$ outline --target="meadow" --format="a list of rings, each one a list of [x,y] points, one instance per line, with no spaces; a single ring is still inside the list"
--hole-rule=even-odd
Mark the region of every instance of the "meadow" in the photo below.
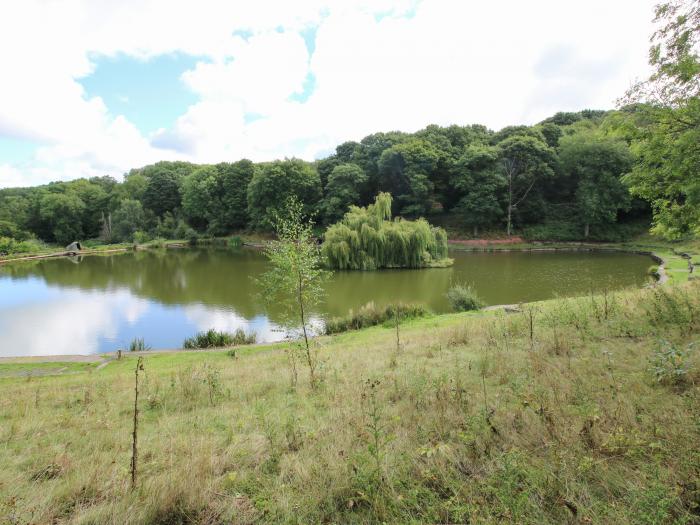
[[[495,311],[435,316],[403,322],[399,327],[381,326],[315,339],[320,381],[312,389],[303,365],[290,359],[294,342],[214,351],[144,352],[140,375],[137,479],[132,487],[131,465],[136,352],[99,368],[94,364],[46,364],[0,363],[0,523],[135,523],[173,524],[196,523],[696,523],[700,522],[700,398],[697,343],[700,326],[700,283],[689,283],[522,305],[518,312]]]

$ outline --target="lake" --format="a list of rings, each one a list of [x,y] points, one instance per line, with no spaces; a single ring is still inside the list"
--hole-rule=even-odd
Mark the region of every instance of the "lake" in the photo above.
[[[238,328],[258,333],[258,341],[282,340],[286,335],[279,325],[283,313],[274,307],[266,309],[256,294],[255,278],[265,271],[267,263],[262,254],[253,249],[203,248],[172,248],[107,255],[35,260],[0,266],[0,356],[90,354],[126,348],[131,340],[141,336],[152,348],[179,348],[185,338],[205,329],[232,331]],[[445,294],[452,282],[471,282],[487,304],[515,303],[641,285],[648,281],[647,271],[653,262],[646,256],[609,252],[512,252],[478,253],[453,250],[454,267],[442,269],[412,270],[385,270],[373,272],[337,272],[327,286],[327,299],[315,316],[339,316],[370,301],[381,305],[398,301],[423,303],[438,314],[450,311]]]

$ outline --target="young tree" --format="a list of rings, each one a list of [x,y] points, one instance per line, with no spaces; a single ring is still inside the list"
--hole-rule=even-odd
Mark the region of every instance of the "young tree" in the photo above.
[[[261,290],[266,301],[285,307],[288,314],[288,323],[290,328],[300,329],[303,337],[304,360],[308,366],[312,388],[317,385],[317,360],[313,354],[309,339],[309,320],[311,309],[320,302],[324,294],[323,284],[330,276],[330,272],[323,270],[320,248],[313,236],[313,222],[309,219],[305,219],[304,206],[296,197],[292,196],[287,201],[281,213],[275,214],[274,223],[277,239],[271,242],[264,251],[270,263],[270,268],[260,279]]]
[[[554,151],[542,140],[534,136],[517,133],[510,136],[498,144],[503,172],[506,180],[507,190],[507,235],[510,236],[512,232],[512,215],[514,210],[527,198],[535,184],[542,179],[549,178],[554,175],[552,167],[556,161]]]

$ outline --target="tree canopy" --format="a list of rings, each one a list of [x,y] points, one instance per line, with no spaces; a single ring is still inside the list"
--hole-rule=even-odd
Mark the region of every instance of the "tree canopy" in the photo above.
[[[352,205],[341,221],[331,226],[326,230],[322,250],[330,267],[335,269],[372,270],[383,268],[420,268],[448,264],[447,253],[447,236],[444,229],[433,227],[423,218],[413,221],[399,219],[391,221],[392,196],[387,193],[380,193],[374,203],[363,208]]]

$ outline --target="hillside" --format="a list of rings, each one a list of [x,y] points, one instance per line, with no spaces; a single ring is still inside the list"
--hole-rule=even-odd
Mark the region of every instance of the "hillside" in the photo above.
[[[297,389],[290,389],[290,371],[283,344],[227,351],[146,354],[140,385],[139,466],[136,490],[129,490],[135,356],[129,355],[99,368],[91,363],[0,363],[3,396],[0,400],[0,515],[9,523],[538,523],[699,523],[700,494],[699,355],[694,347],[700,328],[700,284],[694,280],[686,284],[524,305],[519,313],[488,312],[438,316],[401,325],[398,352],[394,327],[379,327],[316,340],[324,364],[322,386],[312,391],[302,368]]]

